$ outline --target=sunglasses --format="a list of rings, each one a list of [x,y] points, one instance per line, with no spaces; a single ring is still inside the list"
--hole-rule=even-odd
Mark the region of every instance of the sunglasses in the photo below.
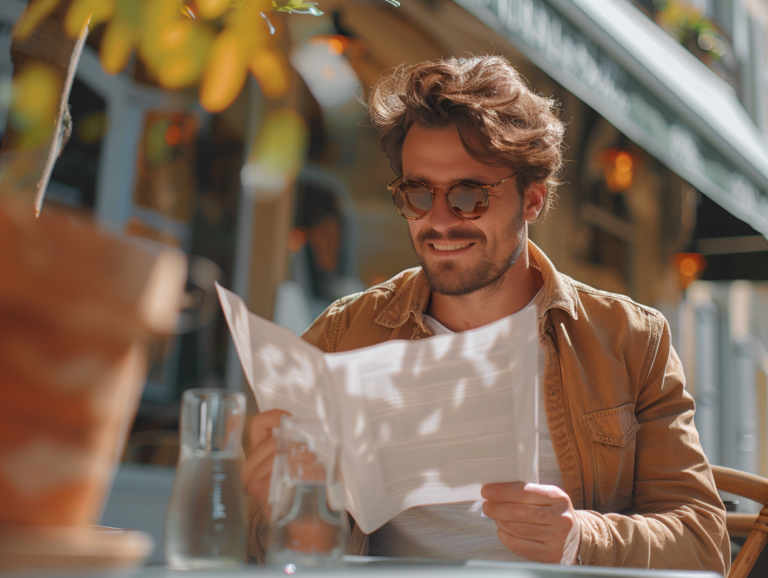
[[[452,213],[461,219],[470,220],[476,220],[487,211],[489,206],[489,199],[488,190],[493,188],[513,178],[514,174],[493,184],[480,184],[467,181],[458,181],[447,187],[436,186],[430,187],[425,183],[414,180],[402,180],[402,175],[387,185],[387,189],[392,193],[393,202],[398,212],[407,219],[416,220],[421,219],[428,215],[434,205],[435,189],[441,188],[446,191],[446,200]]]

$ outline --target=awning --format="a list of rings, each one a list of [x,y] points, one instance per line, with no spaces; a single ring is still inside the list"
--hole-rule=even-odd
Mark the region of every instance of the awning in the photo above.
[[[460,5],[503,36],[539,68],[598,112],[619,130],[669,168],[731,213],[768,238],[768,145],[740,103],[732,88],[626,0],[454,0]]]

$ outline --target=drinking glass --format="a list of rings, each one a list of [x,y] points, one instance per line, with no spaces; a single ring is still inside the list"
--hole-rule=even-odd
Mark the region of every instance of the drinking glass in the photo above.
[[[270,543],[267,552],[267,563],[291,573],[298,567],[320,567],[341,565],[349,537],[349,526],[344,504],[343,486],[339,473],[339,442],[325,432],[319,422],[299,421],[287,416],[282,416],[280,428],[272,434],[278,439],[278,451],[274,461],[269,498],[272,511]]]
[[[241,470],[243,458],[242,439],[246,408],[245,397],[242,393],[210,388],[188,390],[183,394],[180,429],[180,455],[166,519],[165,532],[165,553],[168,566],[178,570],[233,568],[243,565],[246,553],[247,530],[245,497],[241,479]]]

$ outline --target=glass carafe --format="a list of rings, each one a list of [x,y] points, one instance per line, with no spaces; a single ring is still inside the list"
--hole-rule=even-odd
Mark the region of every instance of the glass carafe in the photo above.
[[[188,390],[183,394],[180,429],[180,455],[166,519],[165,534],[165,552],[168,567],[185,570],[239,567],[245,562],[247,536],[245,496],[241,480],[241,471],[243,459],[242,438],[246,409],[245,397],[242,393],[210,388]]]
[[[296,420],[288,416],[282,416],[280,428],[274,434],[278,441],[278,451],[274,460],[269,499],[272,508],[270,541],[267,553],[267,563],[291,573],[298,567],[319,567],[340,565],[346,550],[349,537],[349,526],[344,504],[343,486],[339,473],[339,445],[317,422]]]

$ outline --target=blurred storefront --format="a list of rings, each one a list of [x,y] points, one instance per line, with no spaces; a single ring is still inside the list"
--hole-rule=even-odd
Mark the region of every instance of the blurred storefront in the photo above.
[[[56,165],[45,201],[85,209],[111,227],[180,248],[192,257],[187,302],[178,335],[158,348],[137,422],[139,429],[173,428],[181,390],[193,386],[243,387],[242,374],[216,302],[213,284],[217,280],[244,296],[252,310],[300,333],[333,299],[364,289],[416,264],[403,221],[395,211],[385,186],[393,176],[360,102],[384,70],[450,55],[497,53],[508,57],[536,91],[559,100],[567,126],[565,172],[558,208],[530,234],[562,271],[596,287],[625,294],[666,312],[680,346],[679,307],[686,286],[695,280],[768,279],[768,153],[756,125],[766,127],[766,108],[760,86],[766,47],[758,44],[760,27],[752,24],[746,57],[740,33],[748,6],[736,0],[707,2],[700,12],[722,22],[714,36],[704,29],[693,44],[676,40],[658,26],[672,2],[590,0],[412,0],[397,8],[384,2],[329,0],[322,2],[323,16],[274,16],[273,23],[293,69],[293,87],[280,104],[299,112],[309,130],[307,161],[295,183],[275,190],[240,172],[269,104],[251,84],[231,107],[216,116],[201,111],[195,95],[159,90],[135,61],[122,74],[107,76],[98,60],[99,28],[88,40],[70,97],[75,134]],[[20,0],[9,0],[0,6],[0,43],[8,44],[12,26],[25,6]],[[8,65],[0,62],[0,87],[10,80]]]
[[[360,102],[382,73],[395,67],[443,57],[496,52],[509,58],[536,92],[558,99],[567,123],[566,170],[556,210],[530,233],[561,271],[598,288],[624,293],[667,314],[698,405],[703,445],[714,461],[768,475],[768,393],[765,376],[768,371],[768,302],[764,285],[732,285],[735,279],[768,280],[768,152],[758,127],[768,128],[768,106],[759,79],[766,78],[759,26],[749,33],[755,48],[745,58],[736,16],[720,32],[735,59],[706,63],[710,49],[696,55],[653,22],[663,10],[656,2],[611,0],[409,0],[397,8],[378,0],[322,0],[322,17],[292,15],[271,20],[294,70],[292,88],[279,104],[299,113],[309,131],[307,159],[295,182],[277,188],[242,169],[270,105],[252,83],[223,114],[204,113],[194,93],[168,93],[149,81],[137,62],[119,75],[107,76],[97,58],[98,32],[88,39],[70,97],[75,133],[56,165],[45,202],[89,211],[109,227],[181,249],[191,257],[186,307],[176,336],[158,346],[125,460],[169,466],[176,462],[178,401],[184,388],[205,386],[246,387],[212,285],[216,280],[244,297],[253,311],[301,333],[333,300],[383,281],[416,263],[408,238],[406,222],[395,212],[386,185],[394,176]],[[108,506],[106,521],[127,527],[125,503],[141,501],[130,492],[157,493],[147,508],[162,511],[172,474],[158,470],[149,490],[142,490],[131,476],[149,480],[146,472],[129,468],[115,486],[129,497]],[[0,49],[10,44],[11,30],[26,3],[7,0],[0,4]],[[729,1],[726,10],[716,1],[702,13],[741,15],[737,0]],[[0,98],[10,81],[9,64],[0,60]]]
[[[76,133],[56,165],[46,201],[88,209],[110,226],[177,247],[193,257],[188,290],[189,301],[178,336],[159,349],[145,395],[146,406],[173,404],[186,386],[215,384],[242,387],[242,376],[211,290],[216,279],[245,296],[254,311],[300,332],[334,299],[370,286],[415,263],[404,222],[393,209],[385,185],[393,177],[360,102],[381,73],[394,67],[444,56],[495,52],[508,56],[536,91],[559,99],[568,126],[565,175],[557,210],[530,234],[562,271],[597,287],[626,294],[667,312],[674,329],[684,286],[696,278],[716,280],[768,276],[768,267],[759,266],[768,256],[768,158],[764,141],[722,72],[707,66],[630,3],[597,0],[440,0],[408,2],[397,8],[386,3],[328,0],[320,17],[293,15],[273,20],[294,70],[294,86],[282,104],[297,110],[309,128],[308,159],[296,182],[278,191],[260,190],[258,179],[243,188],[240,170],[264,112],[265,100],[252,85],[221,115],[203,113],[193,94],[165,92],[146,79],[139,63],[112,77],[103,72],[93,47],[99,44],[98,30],[89,38],[70,97]],[[4,42],[25,3],[14,0],[3,4]]]

